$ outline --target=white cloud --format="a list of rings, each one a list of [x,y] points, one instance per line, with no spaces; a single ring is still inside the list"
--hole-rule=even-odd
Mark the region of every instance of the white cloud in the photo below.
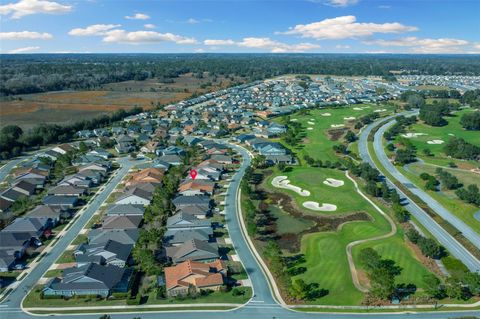
[[[480,49],[480,44],[478,44],[474,46],[476,49]]]
[[[51,34],[47,33],[43,33],[28,31],[22,31],[18,32],[0,32],[0,39],[5,40],[18,40],[33,39],[37,39],[46,40],[54,38]]]
[[[197,42],[194,38],[190,38],[177,35],[170,33],[161,33],[153,31],[140,31],[128,32],[124,30],[112,30],[106,32],[103,41],[110,43],[120,43],[135,44],[146,43],[169,42],[174,42],[178,44],[196,44]]]
[[[208,40],[204,40],[204,44],[207,45],[211,46],[214,45],[235,45],[235,43],[233,40],[229,39],[223,39],[225,40],[219,39],[206,39]]]
[[[41,13],[46,14],[57,14],[69,12],[72,10],[72,6],[68,5],[63,5],[57,2],[44,0],[20,0],[20,1],[0,6],[0,15],[7,15],[11,14],[11,19],[18,19],[25,16],[35,14]]]
[[[20,53],[24,53],[34,51],[39,49],[41,47],[35,46],[31,46],[27,47],[24,47],[11,50],[7,51],[7,53],[14,54]]]
[[[336,7],[346,7],[358,3],[358,0],[327,0],[325,3],[328,5]]]
[[[285,32],[277,32],[277,34],[296,35],[306,38],[323,39],[337,39],[356,38],[370,36],[376,33],[399,33],[419,30],[417,27],[411,26],[406,26],[397,22],[380,24],[374,23],[358,23],[355,16],[341,16],[336,18],[326,19],[321,21],[308,24],[299,24]]]
[[[193,51],[196,53],[204,53],[205,51],[206,50],[202,48],[198,48]]]
[[[230,39],[220,40],[205,40],[204,43],[206,45],[215,46],[233,45],[241,47],[245,47],[249,48],[267,50],[274,53],[295,52],[302,52],[314,49],[320,47],[320,45],[308,43],[289,44],[277,41],[271,39],[266,37],[262,38],[256,37],[245,37],[242,41],[236,42]]]
[[[75,28],[69,31],[68,34],[74,36],[83,36],[102,35],[106,33],[106,32],[110,30],[122,26],[118,24],[94,24],[96,25],[91,25],[85,28]]]
[[[431,39],[431,38],[406,37],[397,39],[387,40],[382,39],[365,41],[362,43],[370,45],[377,45],[389,47],[408,47],[412,48],[412,52],[419,53],[463,53],[465,47],[471,45],[468,41],[460,39],[446,38]]]
[[[335,48],[340,49],[349,49],[351,48],[350,45],[344,45],[338,44],[340,45],[336,45]]]
[[[156,27],[156,25],[152,24],[144,24],[144,28],[151,29],[155,29]]]
[[[132,16],[125,16],[126,19],[133,20],[146,20],[150,19],[150,16],[147,15],[142,13],[137,13]]]
[[[191,24],[197,24],[201,22],[201,21],[198,20],[193,18],[189,18],[186,22],[186,23]]]

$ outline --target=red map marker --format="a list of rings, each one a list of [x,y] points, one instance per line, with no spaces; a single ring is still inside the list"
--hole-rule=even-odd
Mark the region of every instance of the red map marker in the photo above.
[[[192,169],[191,171],[190,169],[190,175],[193,180],[196,178],[197,174],[198,174],[196,170]]]

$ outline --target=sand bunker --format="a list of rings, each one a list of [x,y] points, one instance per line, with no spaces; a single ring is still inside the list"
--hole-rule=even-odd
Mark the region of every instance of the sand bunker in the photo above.
[[[386,109],[377,109],[372,112],[384,112],[388,110]]]
[[[308,127],[307,130],[313,130],[313,127]]]
[[[323,180],[323,184],[333,187],[339,187],[344,185],[344,181],[331,178],[327,178],[324,182]]]
[[[445,142],[442,140],[430,140],[426,142],[429,144],[438,145],[440,144],[442,144]]]
[[[351,120],[355,120],[357,118],[355,117],[344,117],[344,120],[351,121]]]
[[[452,133],[448,133],[449,136],[456,136]]]
[[[353,110],[360,111],[364,109],[358,107],[354,107]]]
[[[328,117],[326,116],[331,116],[331,113],[322,113],[321,116],[323,116]]]
[[[337,208],[337,206],[332,204],[322,203],[321,207],[318,202],[311,201],[307,201],[303,203],[303,205],[304,207],[315,211],[335,211]]]
[[[428,135],[424,133],[407,133],[405,134],[401,134],[401,136],[407,138],[411,138],[424,135]]]
[[[297,186],[290,184],[290,182],[287,178],[289,177],[285,176],[277,176],[272,180],[272,184],[274,187],[281,188],[291,190],[295,192],[301,196],[310,196],[310,192],[308,190],[304,190]]]
[[[345,125],[343,124],[331,124],[331,127],[334,128],[342,127]]]
[[[310,121],[315,121],[315,119],[311,118]]]
[[[315,125],[315,123],[310,121],[308,121],[307,124],[311,125]]]
[[[299,120],[295,118],[289,120],[293,122],[294,122]]]

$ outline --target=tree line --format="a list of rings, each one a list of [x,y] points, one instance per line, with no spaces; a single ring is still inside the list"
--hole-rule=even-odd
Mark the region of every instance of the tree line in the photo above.
[[[189,72],[200,74],[207,72],[214,75],[235,76],[242,77],[249,81],[262,79],[283,74],[323,74],[367,76],[372,75],[382,76],[388,79],[392,78],[391,70],[404,70],[408,74],[410,69],[416,74],[447,75],[451,74],[480,75],[480,61],[474,57],[464,56],[380,55],[301,54],[278,55],[274,54],[139,54],[133,55],[111,54],[28,54],[24,55],[0,55],[0,95],[8,95],[25,94],[69,89],[82,90],[95,89],[106,83],[157,78],[167,81]]]
[[[0,159],[7,159],[21,155],[25,151],[38,147],[54,143],[62,143],[71,141],[79,130],[90,130],[101,127],[107,126],[119,121],[128,116],[143,112],[141,107],[135,107],[128,110],[118,110],[109,115],[105,115],[89,120],[84,120],[76,122],[72,124],[65,125],[49,124],[42,123],[25,132],[18,125],[10,125],[3,127],[0,131]]]

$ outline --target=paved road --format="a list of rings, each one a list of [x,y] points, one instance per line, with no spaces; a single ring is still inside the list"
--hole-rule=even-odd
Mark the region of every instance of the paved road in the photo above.
[[[121,166],[112,179],[104,185],[104,189],[99,193],[96,196],[86,208],[80,216],[70,227],[65,233],[56,243],[52,248],[40,261],[36,267],[30,270],[28,274],[4,300],[0,305],[0,307],[19,308],[23,299],[28,291],[32,288],[55,261],[66,249],[74,238],[78,235],[82,228],[86,225],[88,221],[99,208],[122,179],[127,174],[129,169],[141,161],[131,161],[127,158],[121,158],[117,161]]]
[[[424,211],[419,207],[386,177],[387,184],[392,188],[395,188],[401,197],[404,199],[405,207],[423,226],[427,228],[438,241],[454,256],[459,259],[472,271],[476,271],[480,270],[480,261],[477,259],[455,239]],[[376,167],[368,151],[368,143],[367,139],[372,129],[382,123],[390,121],[395,115],[380,120],[367,126],[360,135],[359,142],[359,149],[360,157],[374,167]],[[383,130],[375,133],[375,149],[378,149],[378,143],[382,141],[379,137]],[[416,114],[416,111],[401,113],[407,115],[411,115]],[[390,173],[393,170],[388,169]],[[378,156],[380,152],[376,152]]]
[[[380,319],[405,319],[409,318],[428,319],[443,319],[478,315],[478,311],[458,311],[434,313],[430,312],[393,314],[379,313],[374,314],[332,313],[311,313],[295,312],[280,307],[271,295],[267,280],[264,275],[241,234],[237,211],[239,203],[235,200],[240,182],[246,168],[250,163],[250,159],[245,149],[235,148],[242,154],[243,162],[239,170],[234,176],[227,193],[226,200],[226,218],[229,231],[237,252],[245,266],[249,275],[252,280],[255,296],[246,306],[230,311],[194,311],[152,312],[111,314],[111,318],[126,319],[137,317],[144,319],[221,319],[229,318],[234,319],[299,319],[322,318],[348,319],[355,318],[368,318],[372,317]],[[17,319],[32,319],[36,317],[26,314],[19,308],[19,304],[10,302],[11,307],[7,308],[0,308],[0,318]],[[74,315],[59,315],[57,317],[75,319],[99,319],[99,314],[78,314]],[[117,183],[126,170],[122,168]],[[112,181],[108,187],[113,189],[116,182]],[[72,229],[72,232],[78,232],[82,228]],[[63,246],[59,253],[67,247]],[[81,225],[87,221],[83,220]],[[59,242],[56,247],[60,247]],[[14,298],[18,300],[20,296]],[[32,281],[30,285],[36,282]]]
[[[383,147],[382,138],[383,135],[386,130],[396,123],[394,119],[379,128],[375,135],[374,144],[375,153],[382,164],[396,180],[405,185],[409,190],[423,201],[440,216],[451,224],[456,228],[475,246],[480,249],[480,235],[469,226],[459,219],[424,191],[417,187],[394,166],[389,160]]]
[[[11,160],[1,167],[0,168],[0,182],[4,182],[3,181],[13,168],[19,164],[21,162],[27,158],[24,157],[20,157],[13,160]]]

